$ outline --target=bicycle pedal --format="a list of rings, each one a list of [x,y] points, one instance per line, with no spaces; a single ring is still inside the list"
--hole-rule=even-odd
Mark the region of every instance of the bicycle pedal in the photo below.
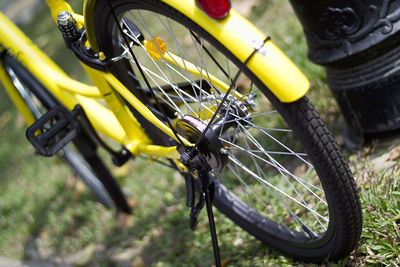
[[[66,144],[77,136],[80,130],[80,125],[76,118],[81,113],[81,107],[77,105],[72,112],[61,106],[56,106],[50,110],[35,122],[27,129],[26,134],[27,138],[35,148],[36,152],[41,155],[49,157],[55,154],[66,145]]]

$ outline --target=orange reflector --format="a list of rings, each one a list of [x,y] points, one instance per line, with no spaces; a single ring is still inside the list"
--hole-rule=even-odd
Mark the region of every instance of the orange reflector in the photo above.
[[[146,50],[154,60],[159,60],[165,53],[167,49],[167,46],[165,42],[159,37],[155,36],[154,38],[147,41],[145,46]]]

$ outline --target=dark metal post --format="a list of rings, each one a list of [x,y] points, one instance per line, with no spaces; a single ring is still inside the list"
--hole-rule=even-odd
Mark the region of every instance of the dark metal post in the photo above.
[[[400,0],[290,0],[293,7],[303,26],[309,49],[308,57],[313,62],[326,67],[327,82],[340,107],[345,119],[347,128],[344,135],[345,144],[347,148],[354,151],[360,147],[366,134],[373,134],[400,129],[400,4]]]

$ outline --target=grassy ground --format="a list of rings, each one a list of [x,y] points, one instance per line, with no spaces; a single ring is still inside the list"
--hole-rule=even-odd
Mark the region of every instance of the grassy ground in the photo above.
[[[184,206],[184,187],[181,177],[174,172],[162,166],[150,165],[145,159],[138,159],[115,171],[134,208],[133,218],[116,220],[114,213],[95,202],[91,195],[77,182],[67,167],[57,158],[42,158],[35,155],[33,149],[25,139],[25,126],[23,120],[10,103],[4,91],[0,91],[0,256],[34,259],[45,259],[56,262],[65,262],[80,265],[93,265],[176,266],[183,265],[204,266],[213,264],[208,229],[203,215],[197,231],[193,234],[188,227],[188,211]],[[390,145],[386,146],[374,144],[355,155],[347,155],[359,188],[364,211],[364,228],[359,247],[350,257],[340,264],[357,266],[373,264],[394,266],[400,264],[400,197],[400,170],[398,160],[388,168],[376,163],[376,157],[390,150]],[[273,39],[306,74],[313,81],[309,96],[340,141],[339,133],[342,125],[338,109],[325,84],[323,70],[306,60],[306,48],[300,26],[286,1],[275,0],[251,1],[239,8],[251,21],[270,35]],[[231,266],[305,265],[291,259],[256,241],[218,213],[216,213],[222,258]],[[75,78],[85,79],[68,51],[64,51],[60,35],[46,15],[47,10],[43,10],[24,30],[50,55]],[[257,8],[248,8],[253,3]]]

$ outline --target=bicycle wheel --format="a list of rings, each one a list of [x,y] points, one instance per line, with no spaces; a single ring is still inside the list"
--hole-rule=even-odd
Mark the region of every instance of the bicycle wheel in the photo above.
[[[31,73],[22,66],[12,55],[5,53],[2,57],[2,62],[5,69],[9,75],[14,85],[36,120],[40,118],[46,112],[57,104],[57,102],[51,94],[33,77]],[[94,156],[94,160],[90,163],[69,145],[67,145],[61,154],[65,161],[84,183],[94,195],[98,201],[108,208],[113,208],[115,206],[113,199],[122,197],[116,192],[114,197],[109,193],[103,184],[101,179],[92,170],[92,166],[101,166],[102,169],[106,169],[106,167],[99,157]],[[104,171],[109,173],[108,170]]]
[[[362,218],[358,194],[350,171],[333,138],[313,107],[305,97],[293,103],[281,103],[257,77],[257,73],[253,73],[245,68],[227,101],[218,111],[216,123],[211,128],[215,136],[207,149],[213,167],[212,174],[215,179],[214,205],[223,213],[244,229],[264,242],[297,258],[313,261],[338,260],[348,255],[357,244],[361,231]],[[130,54],[125,52],[125,58],[132,62],[131,66],[119,71],[118,76],[137,81],[139,86],[130,89],[148,96],[153,111],[158,107],[151,98],[148,83],[155,94],[170,122],[192,122],[196,129],[188,130],[187,136],[192,138],[201,131],[199,125],[205,126],[217,110],[226,89],[232,82],[241,65],[238,59],[202,28],[187,17],[161,1],[153,0],[118,0],[110,1],[121,25],[142,33],[133,35],[131,30],[121,35],[108,4],[108,0],[97,0],[94,10],[94,21],[97,45],[109,57],[119,57],[127,47],[125,40],[129,40],[132,50],[144,73],[143,77]],[[148,48],[149,43],[156,43],[156,51]]]

